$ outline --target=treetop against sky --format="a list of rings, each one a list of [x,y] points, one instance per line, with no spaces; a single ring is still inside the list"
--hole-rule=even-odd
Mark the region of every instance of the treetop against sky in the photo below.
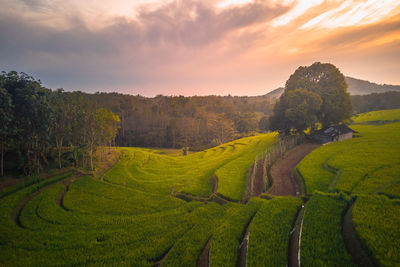
[[[68,90],[101,91],[112,91],[149,96],[160,94],[205,95],[211,94],[260,95],[282,85],[299,65],[308,65],[316,61],[333,63],[346,75],[381,83],[400,84],[398,72],[400,63],[397,59],[400,53],[399,37],[400,25],[400,3],[394,0],[382,1],[375,0],[359,1],[287,0],[283,1],[271,0],[119,0],[111,1],[99,0],[72,1],[20,0],[1,0],[0,21],[0,62],[3,71],[15,70],[26,72],[45,81],[45,86],[55,88],[62,87]]]

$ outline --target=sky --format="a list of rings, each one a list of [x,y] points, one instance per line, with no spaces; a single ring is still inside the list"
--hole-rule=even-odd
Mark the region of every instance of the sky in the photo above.
[[[290,75],[300,66],[307,66],[315,62],[328,62],[337,66],[344,75],[379,83],[400,84],[400,2],[396,0],[351,0],[347,1],[323,0],[130,0],[0,0],[0,70],[25,72],[42,81],[44,86],[54,89],[111,92],[149,96],[162,95],[262,95],[285,84]]]

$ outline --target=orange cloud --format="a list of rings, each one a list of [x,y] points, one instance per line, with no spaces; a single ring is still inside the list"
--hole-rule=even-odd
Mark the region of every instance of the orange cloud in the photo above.
[[[4,37],[0,46],[0,61],[4,68],[32,73],[52,87],[98,91],[115,90],[146,95],[167,94],[216,94],[253,95],[262,94],[284,84],[289,75],[300,65],[308,65],[315,61],[327,61],[337,65],[345,73],[378,82],[400,83],[399,66],[400,5],[395,1],[344,1],[326,0],[301,1],[227,0],[141,0],[133,2],[126,0],[104,1],[83,1],[5,0],[0,14],[0,36]]]

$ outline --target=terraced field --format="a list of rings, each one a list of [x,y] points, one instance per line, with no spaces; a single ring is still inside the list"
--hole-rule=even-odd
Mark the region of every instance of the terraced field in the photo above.
[[[319,191],[344,194],[348,200],[344,202],[335,201],[336,196],[328,194],[325,198],[330,198],[329,210],[324,216],[329,216],[331,225],[337,219],[337,225],[333,225],[327,230],[332,234],[336,233],[336,237],[329,238],[330,241],[340,239],[340,218],[344,213],[346,204],[350,214],[345,216],[350,218],[354,234],[361,241],[360,246],[366,253],[367,261],[358,255],[351,255],[364,262],[369,262],[373,265],[386,266],[400,266],[400,236],[398,235],[400,226],[400,134],[400,110],[387,110],[361,114],[353,119],[354,123],[351,128],[358,132],[355,138],[323,146],[313,151],[298,165],[297,170],[304,180],[307,194],[312,197],[306,208],[304,235],[307,231],[311,234],[303,241],[302,249],[305,259],[309,261],[306,250],[310,245],[308,239],[311,235],[316,234],[316,225],[307,230],[307,213],[311,213],[314,219],[322,222],[324,217],[319,218],[316,210],[320,209],[321,214],[327,209],[326,205],[327,200],[318,200],[314,192]],[[321,249],[326,247],[326,241],[314,238],[312,241],[313,245]],[[327,251],[319,253],[320,257],[331,256],[344,250],[338,246],[334,252]],[[330,224],[321,222],[321,226],[326,227]],[[308,222],[308,224],[315,224],[315,222]],[[339,261],[339,256],[334,258]],[[322,206],[316,209],[316,205]]]
[[[275,133],[241,139],[215,148],[185,156],[168,155],[156,150],[133,148],[121,148],[123,156],[119,162],[99,180],[69,172],[63,175],[46,179],[40,179],[24,184],[5,188],[0,194],[0,250],[0,265],[17,265],[21,266],[38,265],[42,266],[59,265],[107,265],[152,266],[157,263],[166,266],[195,266],[208,241],[213,237],[211,262],[221,261],[221,257],[230,259],[227,264],[232,266],[236,265],[243,232],[250,220],[267,200],[257,199],[251,200],[247,205],[239,204],[246,194],[249,172],[256,157],[278,141]],[[211,199],[217,196],[225,204],[219,204]],[[195,199],[201,201],[185,201]],[[230,250],[230,254],[224,253]]]
[[[129,266],[264,266],[344,266],[362,265],[399,266],[400,229],[400,125],[398,111],[384,111],[357,116],[352,127],[358,132],[356,138],[319,147],[306,157],[296,168],[306,184],[302,197],[282,197],[263,194],[259,197],[253,197],[251,178],[257,173],[265,174],[266,151],[278,152],[271,148],[279,142],[274,132],[241,139],[204,151],[182,156],[155,149],[119,148],[122,156],[118,163],[98,180],[72,170],[57,176],[28,181],[22,184],[7,187],[0,192],[0,266],[108,265]]]

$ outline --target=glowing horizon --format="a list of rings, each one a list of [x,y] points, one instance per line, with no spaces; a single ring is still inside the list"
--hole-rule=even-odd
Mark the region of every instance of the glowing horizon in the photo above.
[[[290,0],[281,1],[241,0],[129,0],[101,1],[89,0],[83,1],[3,0],[0,16],[0,56],[1,70],[14,70],[26,72],[43,81],[44,85],[54,89],[62,87],[68,90],[99,91],[113,91],[150,96],[159,94],[172,95],[205,95],[209,94],[232,95],[260,95],[283,85],[293,71],[300,65],[309,65],[316,61],[333,63],[346,75],[379,83],[400,84],[400,2],[383,0],[351,1],[323,0],[302,1]]]

